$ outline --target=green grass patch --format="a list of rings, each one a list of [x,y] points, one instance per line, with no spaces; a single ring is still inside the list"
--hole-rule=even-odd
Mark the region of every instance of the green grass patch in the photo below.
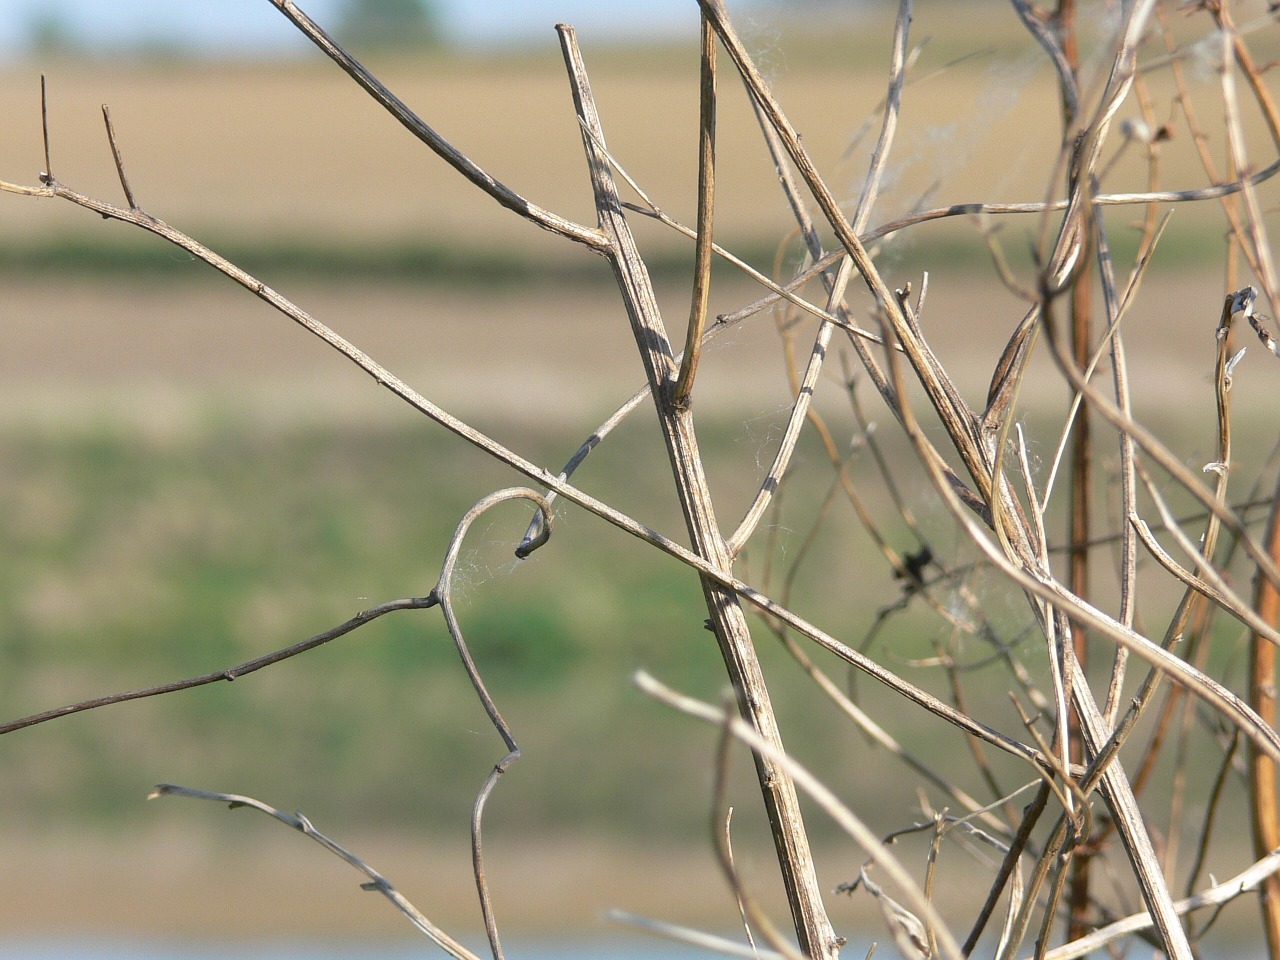
[[[282,280],[329,280],[338,275],[353,281],[427,284],[457,289],[546,287],[607,284],[613,281],[596,258],[571,249],[545,254],[510,247],[483,248],[443,240],[390,238],[359,243],[285,237],[261,239],[209,236],[195,232],[209,248],[261,279],[276,283]],[[67,278],[86,277],[140,278],[187,283],[201,275],[216,276],[186,252],[156,238],[135,232],[73,233],[29,239],[0,238],[0,275]],[[991,255],[968,217],[916,226],[875,245],[881,264],[913,270],[968,266],[990,269]],[[1207,229],[1194,217],[1175,218],[1152,263],[1156,270],[1204,264],[1222,255],[1222,232]],[[1027,217],[1008,220],[998,232],[1001,251],[1017,274],[1027,278],[1033,271],[1039,218]],[[659,283],[686,283],[691,275],[693,245],[675,240],[646,247],[645,258],[650,274]],[[778,250],[772,238],[718,238],[737,256],[768,273]],[[1114,258],[1124,272],[1135,255],[1140,237],[1137,227],[1120,223],[1110,236]],[[714,269],[726,278],[735,268],[717,259]],[[794,243],[794,258],[798,263],[803,251]]]
[[[178,441],[153,442],[108,431],[77,438],[14,433],[0,438],[0,589],[0,675],[7,715],[15,716],[91,696],[217,670],[306,638],[382,600],[428,593],[456,520],[487,489],[467,477],[476,465],[449,439],[425,440],[419,431],[294,431],[272,437],[212,426],[206,433]],[[322,649],[236,682],[126,705],[20,732],[0,742],[1,802],[12,817],[141,816],[136,801],[155,779],[260,789],[285,803],[430,827],[444,811],[465,811],[486,765],[500,758],[500,743],[482,714],[438,610],[396,613]],[[508,504],[478,521],[460,556],[456,608],[474,658],[515,729],[535,742],[568,727],[584,750],[622,749],[647,737],[625,697],[631,670],[645,665],[711,691],[721,682],[695,579],[674,563],[573,518],[566,533],[524,564],[511,551],[530,513]],[[549,782],[531,789],[544,800],[521,815],[554,822],[576,809]],[[539,452],[550,462],[563,455],[567,438],[542,438]],[[641,789],[624,764],[609,792]],[[568,717],[588,703],[593,725],[579,729]],[[405,788],[406,769],[434,770],[411,790]],[[655,801],[657,811],[679,806],[670,794]],[[643,482],[662,483],[660,463]]]
[[[301,640],[383,600],[428,592],[456,521],[477,498],[514,478],[494,477],[454,440],[413,430],[294,430],[264,436],[223,423],[182,439],[148,440],[107,430],[77,437],[15,431],[0,437],[0,586],[0,686],[10,718],[96,695],[218,670]],[[157,779],[253,791],[319,815],[366,817],[425,828],[458,826],[487,767],[501,757],[501,745],[474,696],[438,610],[398,612],[325,647],[251,676],[160,699],[139,701],[29,729],[0,740],[0,804],[12,818],[144,816],[138,800]],[[661,823],[678,830],[702,830],[707,736],[632,691],[629,677],[640,667],[699,695],[718,699],[725,682],[696,577],[673,561],[564,506],[551,543],[526,563],[511,552],[530,515],[525,507],[507,504],[478,520],[461,550],[456,610],[476,663],[526,752],[508,825],[592,823],[619,830]],[[662,461],[610,455],[606,444],[582,471],[583,482],[606,496],[630,497],[649,520],[679,536]],[[806,682],[762,631],[761,650],[777,671],[779,704],[811,702]],[[739,428],[706,428],[707,454],[719,462],[744,456]],[[547,464],[562,460],[574,438],[534,435],[524,444]],[[831,750],[841,737],[813,721],[798,722],[809,750]],[[565,781],[566,769],[590,770],[589,782]],[[839,543],[822,546],[817,562]]]
[[[381,601],[429,592],[456,521],[482,495],[515,479],[443,435],[416,428],[291,429],[264,434],[225,421],[181,438],[150,440],[107,429],[77,437],[11,430],[0,436],[0,684],[7,719],[87,698],[223,669],[316,634]],[[477,787],[504,750],[475,696],[438,610],[397,612],[329,645],[236,681],[74,716],[0,738],[0,809],[8,822],[75,820],[113,824],[147,815],[140,798],[159,780],[248,793],[332,822],[368,821],[423,830],[461,830]],[[568,827],[695,836],[703,832],[713,734],[638,695],[630,683],[638,668],[705,699],[722,698],[726,682],[695,575],[670,559],[563,504],[551,542],[526,562],[511,553],[530,516],[524,505],[505,504],[476,522],[461,551],[455,607],[473,657],[526,755],[500,790],[491,830]],[[794,563],[801,565],[794,607],[852,645],[901,592],[846,509],[820,513],[830,474],[819,469],[785,489],[772,559],[754,548],[742,566],[748,579],[780,595]],[[758,621],[754,633],[793,752],[837,787],[853,791],[865,816],[915,805],[913,780],[851,729]],[[582,484],[606,499],[630,502],[644,519],[679,537],[664,462],[603,445],[578,475]],[[830,658],[818,660],[897,736],[964,782],[972,775],[960,737]],[[950,629],[916,604],[877,634],[867,652],[937,695],[947,696],[946,678],[931,660]],[[716,474],[761,457],[765,441],[744,446],[741,426],[708,424],[702,430],[702,448]],[[1016,733],[1003,671],[963,675],[975,711],[986,721]],[[1026,623],[1025,602],[994,578],[971,586],[990,595],[998,627],[1012,640]],[[546,464],[558,463],[577,438],[536,434],[523,437],[523,449]],[[1034,675],[1043,672],[1041,643],[1015,645],[1014,654]],[[988,648],[972,639],[956,649],[961,666],[986,659]],[[819,464],[821,454],[803,438],[799,463]],[[888,526],[898,549],[910,546],[904,531]],[[869,484],[869,509],[886,514]]]

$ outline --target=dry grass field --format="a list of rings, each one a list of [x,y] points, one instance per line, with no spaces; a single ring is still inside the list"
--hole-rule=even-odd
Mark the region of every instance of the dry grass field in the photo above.
[[[380,356],[393,349],[402,373],[429,372],[443,399],[467,404],[467,384],[503,368],[502,349],[511,346],[545,395],[544,415],[564,416],[554,398],[632,370],[633,351],[607,287],[557,300],[556,270],[568,267],[608,280],[594,258],[523,223],[471,188],[389,118],[333,66],[317,57],[286,63],[60,61],[9,65],[0,70],[0,178],[33,183],[41,166],[38,73],[48,73],[53,161],[59,179],[91,195],[119,197],[98,107],[110,104],[138,201],[150,212],[213,244],[317,245],[337,254],[418,244],[450,249],[480,272],[503,256],[550,271],[550,285],[454,284],[446,293],[399,284],[370,285],[358,271],[304,287],[287,274],[261,277]],[[314,411],[313,398],[338,389],[314,376],[322,370],[344,383],[340,364],[202,266],[171,250],[160,268],[139,281],[107,282],[100,268],[86,279],[59,275],[5,271],[4,419],[50,416],[77,405],[81,389],[110,395],[109,408],[153,387],[176,396],[230,381],[241,396],[284,389],[271,410]],[[908,88],[894,156],[873,224],[927,206],[974,200],[1038,200],[1047,194],[1054,166],[1056,110],[1050,70],[1003,3],[921,5],[912,30],[924,44]],[[494,175],[549,209],[586,222],[591,217],[589,190],[559,54],[549,25],[545,44],[504,57],[458,56],[370,61],[402,99]],[[891,19],[875,6],[817,36],[801,18],[752,21],[747,30],[785,105],[829,180],[854,200],[871,137],[858,135],[881,101]],[[693,46],[597,50],[582,36],[612,152],[666,211],[688,223],[693,219],[697,63]],[[940,306],[931,312],[940,343],[1003,337],[1016,321],[1018,305],[994,285],[971,222],[946,221],[918,228],[883,255],[892,282],[914,282],[928,268]],[[791,232],[790,220],[746,102],[727,82],[720,111],[717,238],[770,270],[769,251]],[[1179,361],[1183,313],[1188,330],[1212,317],[1221,268],[1197,266],[1220,245],[1213,207],[1178,208],[1155,266],[1176,269],[1179,287],[1157,291],[1150,306],[1158,369]],[[0,270],[26,247],[57,250],[63,242],[161,244],[64,204],[5,196],[0,204]],[[1187,143],[1165,148],[1163,186],[1176,187],[1203,181]],[[1022,263],[1038,237],[1038,219],[1007,220],[999,236],[1009,256]],[[691,256],[689,242],[658,225],[638,225],[646,252]],[[1123,151],[1108,185],[1120,190],[1146,185],[1137,150]],[[1169,70],[1153,69],[1144,79],[1152,103],[1168,102]],[[729,282],[714,305],[726,310],[757,295],[748,285]],[[1214,77],[1206,65],[1189,64],[1194,95],[1213,96]],[[517,348],[511,335],[549,337],[543,349]],[[682,289],[668,285],[668,313],[686,310]],[[1115,217],[1113,242],[1123,248],[1131,234],[1122,215]],[[1204,290],[1203,300],[1184,296],[1183,282]],[[545,370],[564,361],[577,372]]]
[[[285,238],[340,237],[346,242],[443,238],[483,254],[511,244],[549,256],[570,254],[479,195],[370,103],[366,95],[318,55],[292,64],[68,61],[11,65],[0,70],[0,177],[33,183],[41,165],[38,73],[48,73],[53,161],[60,179],[85,192],[116,198],[119,191],[101,127],[100,104],[110,105],[139,201],[150,211],[198,235]],[[921,4],[912,35],[924,44],[905,97],[900,132],[876,223],[920,206],[976,200],[1036,200],[1046,195],[1056,152],[1056,105],[1050,70],[1003,3]],[[549,22],[545,43],[518,55],[369,60],[388,85],[433,126],[497,177],[545,207],[582,221],[591,218],[589,189],[558,48]],[[877,5],[817,34],[803,15],[762,21],[746,29],[794,122],[830,182],[854,199],[872,138],[856,136],[882,99],[891,18]],[[612,153],[667,211],[687,222],[693,218],[697,74],[694,44],[630,52],[597,45],[581,36]],[[718,235],[724,240],[772,244],[791,229],[751,112],[728,81],[720,110]],[[0,239],[93,229],[76,211],[10,199],[0,218]],[[1165,150],[1165,186],[1200,182],[1201,174],[1186,144]],[[1187,66],[1194,96],[1213,102],[1215,78],[1207,62]],[[1168,102],[1169,70],[1156,68],[1143,77],[1153,103]],[[1108,183],[1141,187],[1143,168],[1135,162],[1120,166]],[[1274,53],[1264,33],[1255,47],[1260,59]]]
[[[114,196],[118,192],[102,133],[99,104],[109,103],[141,201],[155,213],[189,229],[232,235],[307,236],[313,231],[341,231],[346,238],[444,236],[483,250],[514,242],[546,249],[545,239],[479,196],[370,103],[366,96],[329,64],[314,57],[287,65],[59,62],[8,67],[0,76],[0,118],[9,132],[0,146],[0,168],[7,179],[33,178],[41,163],[37,73],[49,73],[54,160],[59,177],[83,190]],[[519,56],[369,61],[402,99],[494,175],[546,207],[582,220],[591,215],[589,189],[558,47],[549,21],[544,44]],[[945,178],[950,200],[998,190],[1016,198],[1043,193],[1043,155],[1026,156],[1024,144],[1041,143],[1052,119],[1040,106],[1052,95],[1048,77],[1028,46],[1011,67],[989,52],[917,87],[903,141],[900,184],[886,204],[886,214],[916,202],[915,192]],[[582,36],[613,152],[665,208],[681,219],[691,218],[696,107],[696,51],[693,46],[636,53],[593,49],[591,36]],[[769,31],[756,40],[799,127],[835,182],[853,190],[862,163],[840,160],[853,135],[881,99],[889,22],[877,13],[871,27],[850,23],[843,37],[791,46]],[[729,94],[720,118],[723,235],[774,240],[789,227],[746,100]],[[922,57],[922,74],[955,56],[982,51],[992,42],[966,17],[963,34]],[[34,205],[10,204],[5,209],[4,230],[66,230],[68,221]],[[1006,40],[1017,26],[992,3],[985,14]],[[1007,184],[991,184],[990,171],[999,169]],[[934,32],[922,15],[921,34]],[[936,27],[945,36],[955,22]]]

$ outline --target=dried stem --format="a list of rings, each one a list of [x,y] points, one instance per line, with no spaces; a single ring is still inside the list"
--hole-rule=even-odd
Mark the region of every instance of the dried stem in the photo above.
[[[124,169],[122,157],[110,115],[109,109],[105,103],[102,108],[103,117],[108,139],[117,173],[124,193],[131,210],[135,211],[139,209]]]
[[[45,165],[44,170],[38,177],[42,184],[48,185],[54,181],[51,160],[48,115],[48,102],[46,76],[41,74],[41,123]]]
[[[1280,850],[1261,859],[1244,871],[1193,896],[1181,899],[1173,905],[1180,916],[1196,910],[1224,904],[1257,887],[1280,870]],[[1043,960],[1072,960],[1089,955],[1124,936],[1152,928],[1153,923],[1149,913],[1139,913],[1104,926],[1073,942],[1046,952]]]
[[[1280,849],[1280,793],[1277,789],[1277,765],[1275,759],[1266,756],[1250,743],[1248,753],[1250,809],[1253,844],[1256,857]],[[1251,706],[1263,720],[1274,727],[1277,719],[1276,697],[1276,646],[1255,631],[1250,637],[1248,699]],[[1258,891],[1269,957],[1273,959],[1280,957],[1280,879],[1273,873],[1266,877]],[[1280,592],[1265,578],[1258,576],[1254,582],[1254,609],[1261,620],[1270,625],[1280,622]],[[1280,561],[1280,487],[1274,497],[1266,539],[1267,548],[1273,557]]]
[[[502,716],[487,688],[465,640],[453,606],[452,593],[453,578],[462,544],[471,525],[488,510],[502,502],[517,499],[530,500],[543,516],[543,543],[550,535],[551,508],[539,494],[526,488],[508,488],[488,495],[475,504],[460,520],[443,560],[440,577],[432,592],[439,600],[446,624],[468,677],[491,722],[507,749],[506,755],[494,766],[481,787],[474,802],[471,824],[473,870],[485,928],[494,960],[503,960],[503,953],[484,862],[482,836],[483,812],[490,795],[500,778],[512,764],[522,756],[511,729]]]
[[[690,409],[676,403],[672,390],[675,368],[674,359],[646,269],[622,211],[608,164],[595,145],[606,142],[572,28],[562,25],[558,28],[580,124],[591,134],[583,137],[601,230],[610,242],[609,257],[642,359],[666,443],[679,498],[695,553],[716,569],[728,573],[733,562],[716,521]],[[794,785],[772,757],[757,753],[757,773],[801,950],[812,960],[834,959],[838,950],[837,939],[826,914]],[[743,714],[755,732],[780,753],[781,736],[744,613],[735,593],[713,578],[703,576],[702,583],[711,626]]]
[[[548,231],[583,244],[597,252],[604,252],[607,242],[600,232],[561,217],[533,203],[493,177],[444,139],[305,13],[291,0],[268,0],[299,30],[411,133],[479,189],[523,218]]]
[[[768,754],[848,835],[856,841],[893,880],[915,911],[936,926],[941,956],[958,959],[961,955],[945,924],[903,866],[874,833],[817,778],[796,761],[762,738],[751,726],[737,718],[726,718],[724,712],[695,699],[678,693],[642,671],[635,678],[637,686],[645,693],[691,717],[718,724],[726,724],[734,736],[758,754]]]
[[[716,42],[714,33],[705,17],[701,21],[701,66],[697,230],[692,301],[683,357],[673,394],[673,402],[678,406],[685,406],[689,400],[701,350],[709,297],[714,213],[715,178],[716,78]]]
[[[0,735],[73,714],[128,701],[171,693],[221,681],[233,681],[264,668],[315,648],[347,634],[379,617],[398,610],[425,609],[438,605],[439,599],[434,594],[421,598],[411,598],[390,601],[363,611],[341,624],[298,643],[234,666],[182,680],[85,700],[0,724]]]
[[[349,864],[369,878],[368,882],[361,884],[361,889],[379,893],[389,900],[413,925],[439,947],[457,960],[481,960],[477,955],[455,940],[434,924],[384,878],[366,862],[314,828],[310,821],[300,813],[289,814],[251,797],[234,794],[213,792],[169,784],[158,784],[147,799],[154,799],[166,796],[178,796],[227,803],[233,810],[242,807],[255,809],[297,830]]]

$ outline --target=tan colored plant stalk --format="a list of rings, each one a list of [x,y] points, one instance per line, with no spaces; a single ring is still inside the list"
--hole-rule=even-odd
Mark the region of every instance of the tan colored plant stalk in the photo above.
[[[678,370],[645,266],[622,210],[608,162],[599,148],[606,141],[573,29],[562,24],[558,29],[578,115],[583,128],[583,142],[595,195],[601,233],[610,241],[606,255],[614,271],[650,385],[694,552],[727,575],[733,560],[716,519],[690,407],[676,401],[672,388]],[[836,960],[840,944],[827,916],[794,784],[772,752],[783,753],[781,734],[742,607],[735,592],[711,577],[701,577],[711,630],[715,635],[744,719],[772,751],[755,753],[757,773],[777,852],[777,857],[801,950],[810,960]]]
[[[704,16],[701,21],[700,119],[699,128],[698,217],[693,288],[686,340],[678,376],[673,391],[674,402],[680,408],[689,403],[701,351],[709,298],[714,214],[715,180],[716,70],[716,37]]]
[[[1260,857],[1280,848],[1280,793],[1277,789],[1277,767],[1275,761],[1249,744],[1249,786],[1254,854]],[[1248,701],[1262,719],[1274,727],[1277,719],[1276,696],[1276,645],[1256,632],[1250,636],[1249,659],[1250,663]],[[1273,873],[1263,880],[1258,891],[1269,957],[1273,960],[1280,957],[1280,879]],[[1265,577],[1257,576],[1255,580],[1254,607],[1257,614],[1271,624],[1280,623],[1280,593]],[[1280,559],[1280,486],[1278,486],[1268,524],[1266,544],[1273,557]]]

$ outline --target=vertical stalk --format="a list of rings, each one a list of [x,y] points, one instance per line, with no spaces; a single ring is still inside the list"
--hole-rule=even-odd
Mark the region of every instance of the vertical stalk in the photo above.
[[[1249,750],[1249,786],[1254,849],[1260,858],[1280,846],[1280,793],[1277,789],[1277,771],[1275,762],[1250,743]],[[1276,647],[1263,637],[1253,632],[1250,641],[1249,703],[1264,721],[1274,727],[1276,723]],[[1280,878],[1271,873],[1259,886],[1259,896],[1268,950],[1267,956],[1273,960],[1280,958]],[[1280,621],[1280,594],[1260,572],[1255,578],[1254,601],[1256,612],[1270,624]],[[1268,525],[1267,550],[1273,558],[1280,555],[1280,485],[1278,485]]]
[[[1088,404],[1082,404],[1072,425],[1070,435],[1068,538],[1068,585],[1073,594],[1087,601],[1090,595],[1089,578],[1090,503],[1093,477],[1091,435]],[[1092,352],[1091,329],[1093,270],[1090,215],[1086,212],[1082,220],[1083,246],[1070,291],[1071,338],[1073,359],[1080,370],[1089,367]],[[1076,849],[1070,865],[1068,897],[1068,941],[1081,937],[1089,931],[1086,915],[1088,906],[1091,848],[1086,837]],[[1074,0],[1059,0],[1055,18],[1064,61],[1077,88],[1079,59]],[[1084,762],[1085,753],[1079,718],[1073,710],[1068,719],[1069,756],[1072,763]],[[1087,670],[1087,631],[1081,622],[1072,622],[1073,654],[1083,675]],[[1077,120],[1071,97],[1063,86],[1063,130],[1068,136]],[[1069,178],[1077,169],[1071,164],[1068,174]],[[1076,185],[1067,183],[1069,195]]]
[[[705,15],[701,19],[701,43],[698,214],[694,277],[689,320],[683,357],[674,391],[674,401],[678,407],[688,405],[700,356],[706,319],[711,271],[715,173],[716,81],[716,37]]]
[[[1090,596],[1089,546],[1091,526],[1091,495],[1093,480],[1093,461],[1088,403],[1081,405],[1071,428],[1069,478],[1070,501],[1068,521],[1068,582],[1070,591],[1086,602]],[[1086,239],[1080,265],[1071,290],[1071,341],[1074,360],[1080,369],[1086,369],[1092,357],[1091,328],[1091,286],[1093,278],[1092,244]],[[1088,838],[1084,838],[1072,860],[1068,901],[1068,940],[1075,940],[1090,931],[1085,917],[1089,901],[1089,874],[1091,854]],[[1084,674],[1087,670],[1087,632],[1083,623],[1075,621],[1071,624],[1074,656]],[[1083,762],[1085,756],[1078,718],[1073,711],[1068,723],[1069,755],[1073,763]],[[1086,213],[1086,238],[1090,235]]]
[[[603,132],[573,29],[561,24],[558,29],[572,85],[595,196],[600,229],[611,245],[605,254],[614,270],[649,381],[694,552],[723,572],[730,572],[732,560],[717,523],[696,436],[691,407],[675,402],[676,364],[648,274],[622,210],[603,145]],[[801,951],[812,960],[838,960],[838,942],[826,913],[794,784],[784,768],[770,756],[757,751],[754,762]],[[709,616],[708,623],[716,638],[744,720],[777,754],[785,751],[743,609],[735,592],[704,573],[701,582]]]

